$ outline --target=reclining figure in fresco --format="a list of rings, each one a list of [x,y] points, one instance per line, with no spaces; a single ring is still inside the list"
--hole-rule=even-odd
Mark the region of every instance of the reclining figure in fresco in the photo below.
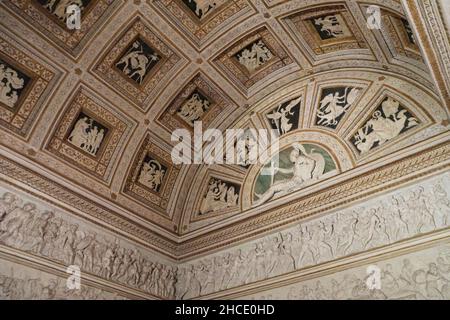
[[[256,195],[259,199],[252,205],[255,207],[265,203],[275,197],[284,195],[294,191],[301,187],[306,182],[312,180],[318,180],[323,175],[325,168],[325,161],[324,157],[313,149],[309,154],[302,144],[297,143],[293,143],[293,149],[290,155],[290,159],[294,166],[290,169],[276,168],[272,175],[274,175],[278,172],[285,174],[293,174],[292,178],[279,181],[271,185],[271,187],[262,195]]]

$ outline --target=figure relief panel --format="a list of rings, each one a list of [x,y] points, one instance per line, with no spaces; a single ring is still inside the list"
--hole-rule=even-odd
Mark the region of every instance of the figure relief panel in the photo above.
[[[98,30],[98,28],[110,15],[116,8],[124,3],[119,0],[24,0],[22,1],[5,1],[4,5],[13,10],[30,23],[39,31],[54,41],[70,54],[76,57],[81,53],[85,46]],[[76,5],[80,9],[81,15],[81,22],[82,28],[72,30],[68,28],[66,23],[68,15],[67,8],[71,5]]]
[[[214,82],[203,74],[199,73],[194,76],[179,93],[171,103],[168,108],[161,113],[156,121],[164,128],[171,133],[176,129],[185,128],[189,130],[194,130],[194,122],[201,121],[204,128],[209,128],[212,124],[226,108],[233,104],[231,100],[227,96]]]
[[[258,40],[258,41],[251,44],[246,47],[237,53],[235,56],[241,65],[242,65],[247,69],[249,73],[253,73],[259,68],[263,66],[271,60],[274,56],[268,47],[264,43],[262,40]]]
[[[161,192],[163,182],[167,172],[168,172],[168,168],[159,161],[153,158],[151,155],[147,154],[144,159],[141,170],[140,169],[139,175],[138,182],[145,187],[154,192],[157,193]]]
[[[187,61],[182,57],[181,53],[176,52],[174,48],[170,47],[156,32],[159,29],[151,27],[142,18],[135,18],[131,24],[125,27],[125,31],[119,38],[114,40],[110,48],[107,49],[104,54],[94,66],[92,71],[103,81],[117,91],[134,104],[141,110],[146,111],[151,106],[151,102],[155,97],[155,92],[163,87]]]
[[[322,7],[300,12],[287,17],[283,19],[294,38],[308,49],[310,55],[313,60],[320,59],[322,55],[345,50],[359,50],[360,53],[369,54],[368,47],[360,30],[356,22],[348,10],[345,5],[336,5],[332,6]]]
[[[125,116],[111,108],[111,104],[98,98],[86,86],[82,85],[75,90],[70,99],[60,120],[51,136],[46,149],[56,156],[78,169],[81,169],[104,182],[109,182],[115,165],[126,142],[130,136],[135,124]]]
[[[43,109],[43,105],[47,96],[49,91],[53,89],[60,76],[59,72],[29,56],[22,50],[6,41],[6,38],[0,37],[0,127],[23,138],[27,138],[40,113]]]
[[[99,150],[107,136],[109,129],[98,122],[94,118],[89,116],[82,112],[80,112],[74,123],[74,125],[70,132],[69,136],[67,140],[71,143],[78,148],[91,155],[95,157],[99,151]]]
[[[194,123],[201,120],[204,114],[209,110],[211,106],[211,102],[198,90],[194,90],[187,100],[183,103],[177,111],[176,115],[179,117],[187,124],[191,127],[194,127]]]
[[[253,207],[257,207],[270,201],[279,198],[297,191],[310,185],[332,174],[336,173],[337,167],[333,158],[325,148],[315,144],[295,142],[289,147],[281,151],[270,160],[261,170],[255,181],[253,195]]]
[[[342,15],[338,13],[332,14],[318,17],[310,20],[322,40],[327,40],[331,39],[344,38],[352,37],[352,33],[348,28]]]
[[[27,85],[33,80],[23,72],[4,61],[0,57],[0,103],[9,108],[14,110],[19,103],[19,98],[25,96],[26,94]]]
[[[271,32],[268,28],[264,27],[246,36],[213,60],[214,65],[234,84],[244,93],[247,94],[250,88],[259,82],[267,78],[274,73],[295,64],[295,62],[282,45]]]
[[[300,110],[303,99],[301,95],[300,97],[292,99],[283,103],[280,103],[277,107],[266,114],[266,117],[269,122],[272,129],[277,131],[280,136],[284,135],[299,128],[300,114]]]
[[[148,133],[143,140],[134,160],[129,168],[128,175],[123,188],[123,193],[139,203],[155,209],[160,214],[167,217],[170,197],[175,193],[174,187],[178,176],[180,172],[181,166],[172,164],[171,153],[154,141]]]
[[[161,56],[160,56],[149,46],[141,38],[137,38],[119,59],[114,65],[125,75],[129,78],[137,83],[137,84],[142,85],[146,77],[155,65],[161,60]]]
[[[347,86],[345,87],[328,87],[321,90],[319,103],[315,117],[315,125],[335,130],[348,112],[355,104],[362,94],[362,89],[358,87]]]
[[[204,46],[208,42],[214,39],[214,36],[233,25],[234,22],[241,21],[255,12],[248,0],[157,0],[151,2],[151,5],[161,12],[173,24],[188,37],[197,48]]]
[[[214,177],[210,177],[206,190],[201,200],[199,211],[198,215],[201,217],[213,214],[221,213],[223,214],[239,208],[240,185],[236,183],[218,178]]]
[[[372,114],[371,118],[364,123],[353,136],[350,141],[353,147],[357,150],[360,155],[365,155],[373,150],[390,142],[399,136],[412,129],[417,127],[421,124],[420,120],[398,101],[394,98],[387,96]]]

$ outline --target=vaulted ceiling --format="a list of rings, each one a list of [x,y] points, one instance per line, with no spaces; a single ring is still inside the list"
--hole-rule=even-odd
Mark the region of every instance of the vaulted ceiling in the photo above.
[[[12,184],[67,210],[177,259],[184,258],[252,237],[389,189],[427,173],[446,169],[443,164],[448,157],[449,61],[448,33],[443,25],[436,26],[430,18],[442,15],[436,3],[392,0],[348,1],[218,0],[79,0],[75,1],[5,0],[0,3],[0,58],[2,91],[0,105],[1,182]],[[177,128],[193,129],[193,120],[202,120],[203,129],[278,129],[281,150],[288,150],[295,143],[317,148],[329,157],[332,168],[319,179],[297,190],[259,204],[255,193],[267,191],[260,175],[261,165],[176,165],[171,161],[172,133]],[[82,21],[80,30],[67,30],[63,8],[70,3],[81,5]],[[381,30],[367,27],[370,4],[381,7]],[[223,201],[207,201],[211,185],[222,188]],[[272,119],[274,115],[286,112],[287,125]],[[328,106],[332,97],[340,113],[332,115]],[[389,129],[373,130],[373,123],[383,126],[389,121]],[[142,174],[152,170],[147,178]]]

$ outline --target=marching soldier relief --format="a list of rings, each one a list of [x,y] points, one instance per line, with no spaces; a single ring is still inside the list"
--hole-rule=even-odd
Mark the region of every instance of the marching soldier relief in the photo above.
[[[446,0],[132,0],[0,0],[0,300],[145,300],[153,318],[156,309],[167,307],[161,319],[260,317],[290,319],[302,308],[294,304],[294,313],[278,301],[262,303],[254,300],[450,300],[450,105],[449,88],[450,8]],[[121,308],[130,318],[134,308]]]

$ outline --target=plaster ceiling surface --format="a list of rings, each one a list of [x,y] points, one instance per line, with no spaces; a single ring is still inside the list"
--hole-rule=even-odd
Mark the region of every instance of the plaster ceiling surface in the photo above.
[[[3,76],[0,109],[1,179],[60,207],[176,259],[181,259],[238,242],[349,203],[448,167],[448,61],[440,60],[448,51],[448,33],[443,30],[443,42],[437,44],[421,14],[397,0],[343,1],[315,0],[293,1],[271,0],[152,0],[81,0],[75,1],[5,0],[0,2],[0,64]],[[194,120],[202,120],[202,129],[273,129],[278,131],[282,153],[288,159],[293,146],[300,144],[302,152],[326,160],[326,168],[300,188],[271,196],[270,184],[260,174],[262,165],[175,165],[171,159],[172,148],[178,143],[171,139],[172,131],[181,128],[192,130]],[[70,3],[81,7],[81,30],[67,30],[64,9]],[[369,29],[367,25],[371,4],[380,7],[381,29]],[[441,10],[433,2],[430,10]],[[274,176],[275,183],[284,179]]]

